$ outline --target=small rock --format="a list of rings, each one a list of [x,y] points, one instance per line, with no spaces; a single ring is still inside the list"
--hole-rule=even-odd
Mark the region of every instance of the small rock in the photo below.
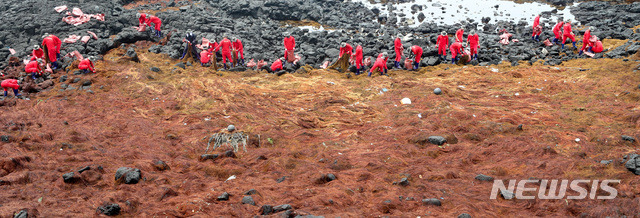
[[[160,68],[156,67],[151,67],[150,70],[154,72],[160,72],[161,71]]]
[[[223,194],[217,197],[217,200],[220,201],[228,201],[229,199],[230,194],[226,192],[223,193]]]
[[[435,88],[434,90],[434,94],[439,95],[443,92],[442,91],[440,88]]]
[[[493,177],[481,174],[477,175],[475,178],[476,180],[485,181],[493,181],[494,179]]]
[[[98,212],[108,216],[116,216],[120,214],[121,209],[119,205],[114,203],[113,204],[109,203],[107,203],[97,208],[97,210]]]
[[[276,180],[277,183],[281,183],[281,182],[285,181],[286,177],[287,176],[284,176]]]
[[[631,136],[623,135],[621,136],[622,140],[632,142],[632,143],[635,142],[635,138]]]
[[[513,192],[506,190],[500,190],[500,194],[504,199],[508,200],[513,199],[515,195],[514,194]]]
[[[80,177],[76,176],[74,172],[70,172],[62,175],[62,176],[64,183],[68,183],[71,184],[76,183],[81,180]]]
[[[220,156],[217,154],[205,154],[201,155],[199,159],[200,161],[213,160],[217,159]]]
[[[4,135],[0,136],[0,141],[5,142],[9,142],[11,138],[11,137],[7,135]]]
[[[83,82],[82,85],[83,86],[89,86],[93,83],[91,82],[93,81],[87,80]]]
[[[154,164],[152,164],[155,169],[159,171],[164,171],[170,169],[170,167],[163,161],[161,160],[157,160],[152,163]]]
[[[80,81],[82,79],[80,78],[74,78],[72,81],[72,83],[76,83]]]
[[[235,129],[236,129],[234,125],[229,125],[227,128],[228,131],[231,132],[235,131]]]
[[[263,205],[260,210],[260,214],[263,215],[269,215],[273,213],[274,211],[273,212],[273,207],[270,205]]]
[[[59,80],[62,84],[64,82],[67,81],[68,77],[67,75],[66,75],[64,75],[60,77]]]
[[[409,185],[409,182],[407,178],[405,177],[406,178],[402,178],[398,184],[402,186],[406,186],[405,187]]]
[[[258,193],[257,190],[253,189],[251,189],[247,191],[243,194],[246,195],[253,195]]]
[[[290,210],[292,209],[292,206],[288,204],[282,204],[284,205],[280,205],[273,207],[273,212],[276,213],[283,211]]]
[[[523,124],[519,124],[516,128],[516,130],[521,131],[523,130]]]
[[[23,209],[19,211],[20,212],[14,214],[14,218],[28,218],[29,216],[28,211],[27,209]],[[31,217],[36,217],[34,216],[33,216]]]
[[[440,136],[430,136],[428,139],[429,142],[436,145],[442,145],[446,143],[447,141],[444,137]]]
[[[429,198],[431,199],[423,199],[422,202],[423,204],[430,205],[441,206],[441,201],[439,199],[433,198]]]
[[[180,62],[175,65],[173,66],[181,67],[179,68],[186,69],[186,67],[184,63],[182,62]]]
[[[318,184],[322,184],[330,182],[337,179],[335,175],[330,173],[328,174],[322,175],[321,177],[316,180],[317,185]]]
[[[141,170],[136,168],[122,167],[116,171],[115,178],[116,181],[122,182],[126,184],[137,184],[141,178]]]
[[[253,205],[255,206],[256,204],[251,196],[244,196],[242,199],[242,204],[248,204]]]
[[[607,165],[613,162],[613,160],[601,160],[600,163],[606,165]]]
[[[471,218],[471,215],[470,215],[466,213],[464,213],[460,214],[457,218]]]
[[[629,154],[627,157],[627,162],[625,163],[625,167],[630,171],[636,175],[640,175],[640,156],[634,153],[633,154]]]

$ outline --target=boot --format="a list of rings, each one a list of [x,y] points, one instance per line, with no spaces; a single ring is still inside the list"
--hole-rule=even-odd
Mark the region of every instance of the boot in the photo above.
[[[583,50],[581,50],[580,52],[579,50],[579,55],[582,55],[583,54]]]
[[[576,42],[575,41],[572,43],[574,48],[577,49]]]
[[[223,63],[224,67],[224,69],[227,69],[227,67],[226,63]]]
[[[387,69],[384,69],[384,71],[383,72],[381,71],[381,75],[387,75]],[[384,72],[384,73],[383,73]]]
[[[419,63],[418,62],[414,63],[414,65],[413,70],[417,70],[419,67]]]
[[[18,89],[13,89],[14,93],[14,96],[20,96]],[[5,94],[6,96],[6,91]]]
[[[57,61],[53,62],[51,64],[53,70],[54,70],[58,69],[58,65]]]
[[[540,40],[539,39],[539,35],[536,35],[535,37],[535,41],[539,42]]]
[[[564,49],[564,44],[561,44],[561,49],[565,50]]]
[[[35,78],[36,73],[34,72],[32,72],[31,76],[33,80],[36,80],[36,76]]]
[[[360,73],[360,69],[358,69],[360,68],[356,69],[355,75],[359,75]]]
[[[368,77],[371,77],[372,76],[372,72],[371,71],[368,73]],[[5,97],[6,95],[6,90],[5,92]]]
[[[8,92],[5,90],[4,93],[4,97],[7,97]]]

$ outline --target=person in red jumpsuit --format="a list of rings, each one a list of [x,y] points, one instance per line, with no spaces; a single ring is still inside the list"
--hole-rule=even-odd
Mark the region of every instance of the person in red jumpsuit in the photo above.
[[[594,35],[592,42],[589,44],[593,45],[589,47],[588,50],[589,51],[593,53],[601,53],[604,49],[602,42],[596,37]]]
[[[400,63],[404,49],[401,41],[400,36],[396,36],[398,37],[394,40],[394,47],[395,55],[394,67],[396,68],[400,68]]]
[[[445,60],[447,53],[447,48],[449,44],[449,38],[447,34],[443,31],[437,38],[438,53],[441,59],[441,60]]]
[[[541,15],[537,15],[534,19],[533,26],[532,40],[537,41],[539,41],[539,35],[540,35],[542,31],[540,30],[542,29],[540,25],[540,21]]]
[[[455,34],[455,41],[458,42],[462,43],[463,41],[464,30],[465,29],[461,28],[457,30]]]
[[[48,34],[46,34],[42,37],[44,38],[42,43],[44,48],[45,48],[50,62],[51,62],[52,69],[57,69],[58,67],[57,59],[59,58],[61,46],[62,43],[60,39],[54,35]]]
[[[227,69],[226,61],[227,62],[228,60],[231,64],[232,62],[232,58],[231,54],[232,46],[232,42],[226,37],[224,37],[222,41],[221,41],[216,49],[217,51],[220,47],[221,48],[222,58],[223,64],[225,69]]]
[[[449,48],[452,56],[452,64],[456,64],[455,63],[459,58],[458,59],[458,54],[463,54],[462,51],[463,47],[465,47],[462,43],[458,42],[454,42]]]
[[[340,47],[340,51],[339,55],[340,59],[343,55],[344,54],[348,54],[350,57],[353,53],[353,48],[350,44],[343,42],[342,42]]]
[[[387,74],[388,66],[387,68],[388,55],[385,51],[384,53],[379,54],[375,62],[368,75],[370,78],[372,75],[373,71],[377,70],[376,69],[380,71],[380,75],[382,75]]]
[[[423,49],[419,46],[415,45],[410,48],[413,56],[415,57],[413,65],[413,70],[417,70],[419,67],[420,62],[422,57],[423,51]]]
[[[471,30],[470,33],[470,35],[468,35],[467,42],[469,43],[470,49],[470,54],[472,59],[477,59],[478,50],[479,44],[479,37],[475,30]]]
[[[32,60],[40,59],[44,58],[44,52],[39,45],[34,45],[33,52],[32,50],[31,56],[32,56],[30,60],[34,61]]]
[[[358,75],[360,74],[362,66],[363,66],[363,48],[359,45],[358,45],[355,50],[355,55],[356,73],[354,74]]]
[[[580,50],[579,55],[582,55],[584,51],[587,47],[591,47],[592,45],[590,41],[591,35],[592,30],[594,29],[593,27],[589,27],[585,32],[583,36],[582,48]]]
[[[569,20],[567,20],[564,25],[563,28],[562,45],[562,49],[564,49],[564,45],[566,41],[567,38],[571,39],[572,42],[575,49],[577,49],[576,43],[573,32],[572,33],[571,21]]]
[[[146,19],[145,23],[148,27],[152,23],[154,24],[154,28],[155,36],[158,37],[162,37],[161,27],[162,23],[161,19],[155,16],[151,15],[145,14]],[[140,21],[140,18],[139,19]]]
[[[216,42],[215,38],[211,40],[211,47],[207,50],[212,54],[212,58],[222,57],[220,52],[218,48],[217,50],[219,44],[220,43]]]
[[[238,57],[239,60],[238,61],[240,65],[244,65],[245,63],[243,52],[243,45],[240,39],[234,38],[232,45],[235,50],[235,56]]]
[[[35,80],[36,80],[36,75],[42,75],[42,70],[40,67],[41,63],[42,65],[43,63],[42,59],[35,59],[37,60],[32,60],[28,63],[25,66],[25,71],[27,74],[31,74],[32,79]]]
[[[555,44],[559,44],[560,41],[562,37],[561,38],[562,32],[562,28],[564,24],[561,19],[558,19],[558,23],[553,27],[553,31],[555,38],[553,39],[553,43]]]
[[[285,60],[284,58],[280,58],[278,59],[272,63],[271,68],[270,66],[271,72],[275,72],[274,73],[283,69],[283,64]]]
[[[204,47],[202,51],[200,53],[200,58],[201,66],[206,67],[207,67],[211,64],[209,63],[212,55],[210,48]]]
[[[0,85],[4,90],[4,97],[7,97],[7,91],[9,88],[13,89],[14,93],[14,96],[20,96],[18,89],[19,89],[18,81],[14,79],[6,79],[0,83]]]
[[[294,55],[295,45],[295,39],[293,36],[289,35],[289,36],[284,38],[284,41],[283,39],[285,49],[284,56],[285,60],[293,59],[295,57],[288,57],[288,54]]]
[[[78,69],[83,70],[83,74],[84,72],[85,74],[91,72],[91,73],[95,73],[95,68],[93,64],[93,61],[95,61],[95,57],[90,57],[82,60],[78,65]]]

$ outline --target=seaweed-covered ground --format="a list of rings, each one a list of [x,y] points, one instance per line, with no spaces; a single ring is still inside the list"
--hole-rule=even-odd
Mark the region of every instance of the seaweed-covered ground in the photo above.
[[[218,72],[198,66],[175,67],[177,61],[160,54],[147,53],[150,43],[140,42],[136,45],[140,63],[123,58],[126,48],[112,49],[97,64],[98,73],[90,75],[67,75],[68,79],[48,91],[30,95],[30,100],[6,99],[0,109],[0,217],[10,217],[21,211],[44,217],[98,215],[97,208],[106,203],[119,204],[122,216],[232,216],[247,217],[261,214],[263,205],[291,205],[291,210],[274,214],[340,216],[456,216],[465,212],[475,217],[498,216],[637,216],[640,178],[623,167],[622,156],[636,151],[637,143],[621,140],[622,135],[640,137],[638,57],[634,55],[627,61],[619,59],[578,59],[552,67],[524,62],[513,68],[509,62],[489,67],[446,65],[423,68],[418,71],[391,70],[388,76],[359,76],[348,78],[342,73],[305,67],[297,72],[280,76],[253,71],[237,72]],[[489,200],[492,183],[474,179],[479,173],[498,179],[619,179],[617,199],[612,200]],[[231,124],[250,136],[247,150],[212,160],[200,161],[210,136]],[[139,168],[142,179],[136,184],[124,184],[113,179],[119,167]],[[448,143],[438,146],[426,142],[428,136],[444,136]],[[421,199],[440,198],[441,206],[423,204]],[[244,195],[250,193],[256,205],[241,204]],[[208,153],[222,154],[230,148],[224,146]],[[216,200],[224,192],[231,194],[228,201]],[[400,99],[411,98],[412,105],[401,105]],[[65,184],[62,174],[75,173]],[[435,87],[443,89],[442,95],[432,94]],[[325,174],[335,174],[335,180],[329,181]],[[613,160],[604,165],[601,160]]]

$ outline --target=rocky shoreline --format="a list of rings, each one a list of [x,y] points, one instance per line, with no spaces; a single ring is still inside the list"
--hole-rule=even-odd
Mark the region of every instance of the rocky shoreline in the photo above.
[[[161,45],[151,47],[148,51],[166,54],[173,58],[179,58],[182,53],[184,32],[188,29],[194,30],[200,42],[201,37],[219,40],[225,34],[242,38],[247,59],[271,61],[282,54],[282,38],[289,33],[296,37],[297,47],[295,51],[303,57],[302,63],[317,67],[326,61],[333,61],[337,58],[339,45],[342,41],[364,46],[364,56],[374,56],[382,51],[393,55],[393,37],[402,33],[404,46],[419,45],[424,48],[422,67],[440,64],[435,46],[437,34],[444,30],[451,34],[462,25],[466,30],[482,28],[478,32],[480,40],[479,60],[473,65],[489,65],[507,61],[515,65],[520,61],[535,62],[542,59],[546,65],[558,65],[563,61],[578,58],[577,52],[570,45],[563,53],[559,46],[545,47],[548,52],[543,52],[543,45],[530,39],[531,23],[499,21],[487,24],[488,18],[478,21],[468,20],[455,25],[439,25],[427,22],[415,27],[390,25],[402,19],[402,15],[393,13],[393,4],[387,4],[388,15],[381,15],[380,11],[367,9],[362,3],[345,2],[338,0],[314,1],[272,0],[268,1],[226,0],[213,0],[194,2],[185,1],[150,4],[127,10],[123,6],[133,1],[62,1],[56,2],[46,1],[28,2],[9,0],[0,5],[0,11],[6,15],[1,18],[0,26],[4,31],[0,35],[0,41],[3,45],[0,54],[0,69],[7,69],[9,58],[13,56],[23,59],[29,54],[33,45],[41,43],[41,36],[45,33],[56,34],[62,39],[72,34],[82,34],[92,30],[100,38],[84,43],[63,44],[62,55],[77,50],[82,54],[93,55],[103,54],[110,49],[143,40],[159,41],[150,31],[142,33],[130,28],[137,25],[135,14],[139,11],[153,13],[163,20],[163,31],[167,38]],[[608,2],[584,2],[571,10],[580,24],[597,27],[593,33],[603,40],[612,39],[630,40],[625,44],[612,50],[606,50],[595,57],[622,58],[640,50],[640,35],[630,28],[640,25],[640,2],[629,4],[612,4]],[[52,8],[65,4],[70,8],[77,7],[88,13],[105,13],[105,22],[93,20],[85,24],[75,26],[65,23],[60,19],[65,15],[56,13]],[[299,21],[315,21],[333,30],[313,31],[283,24],[284,21]],[[504,46],[498,43],[499,37],[496,29],[508,29],[519,42]],[[552,36],[551,28],[556,20],[548,19],[555,11],[543,12],[544,30],[540,41]],[[584,28],[574,24],[574,31],[580,38]],[[16,55],[10,55],[9,48],[15,49]],[[65,58],[65,65],[70,64],[71,59]]]

